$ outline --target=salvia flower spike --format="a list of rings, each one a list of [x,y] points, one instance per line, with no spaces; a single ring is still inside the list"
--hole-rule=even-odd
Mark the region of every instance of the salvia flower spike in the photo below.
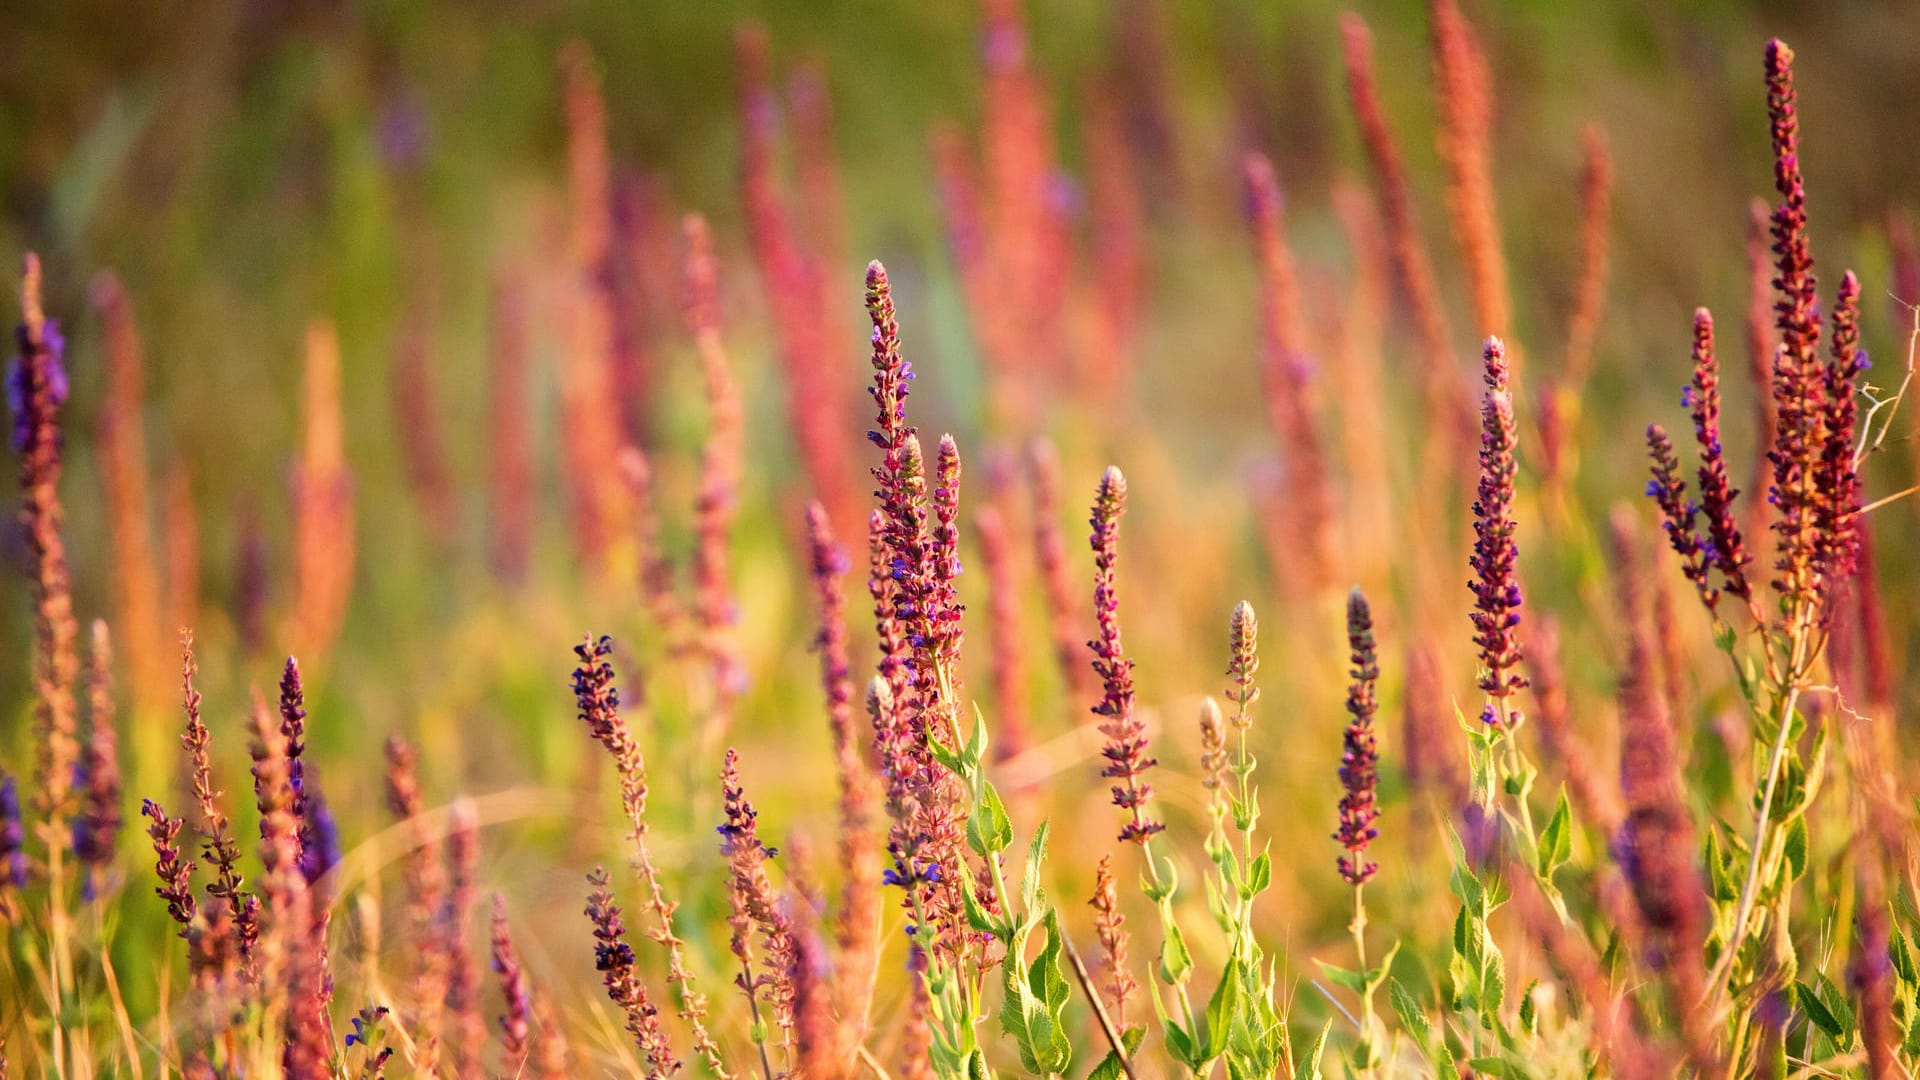
[[[1504,346],[1498,337],[1488,337],[1483,350],[1486,390],[1482,411],[1482,426],[1477,495],[1474,505],[1475,539],[1471,565],[1476,575],[1470,586],[1475,598],[1475,609],[1471,614],[1482,672],[1478,686],[1500,704],[1499,715],[1503,723],[1508,717],[1506,699],[1528,683],[1518,670],[1523,654],[1517,633],[1523,597],[1517,572],[1514,507],[1517,470],[1515,459],[1516,425]]]
[[[1135,715],[1131,659],[1126,655],[1122,644],[1117,585],[1119,522],[1125,509],[1126,479],[1117,467],[1109,467],[1100,480],[1090,518],[1090,541],[1095,563],[1094,606],[1100,636],[1088,643],[1094,653],[1093,668],[1103,685],[1103,696],[1092,712],[1101,718],[1099,729],[1106,739],[1102,753],[1107,763],[1100,775],[1117,782],[1112,787],[1113,804],[1126,812],[1127,818],[1118,837],[1123,842],[1143,842],[1166,826],[1152,818],[1146,808],[1153,790],[1143,777],[1157,762],[1148,756],[1145,726]]]
[[[1350,885],[1360,886],[1375,875],[1378,865],[1366,859],[1368,847],[1378,835],[1377,822],[1378,754],[1373,722],[1378,706],[1375,686],[1380,675],[1369,603],[1359,589],[1350,592],[1347,609],[1347,633],[1352,667],[1346,707],[1351,719],[1343,734],[1343,753],[1339,772],[1343,793],[1339,806],[1339,829],[1334,835],[1346,851],[1338,860],[1339,875]]]
[[[1687,395],[1699,450],[1698,481],[1701,513],[1707,526],[1706,553],[1721,576],[1721,590],[1746,602],[1752,597],[1744,569],[1750,561],[1734,511],[1734,501],[1739,492],[1730,484],[1721,437],[1718,365],[1715,354],[1713,318],[1707,308],[1696,310],[1693,325],[1693,376]]]

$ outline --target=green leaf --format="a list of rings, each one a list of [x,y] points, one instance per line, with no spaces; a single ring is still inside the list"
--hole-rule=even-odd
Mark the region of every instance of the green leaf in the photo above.
[[[990,934],[1005,942],[1010,932],[1010,924],[1003,920],[997,918],[980,903],[970,880],[971,874],[966,874],[968,879],[958,891],[962,896],[965,916],[971,928],[979,932]]]
[[[1121,1057],[1114,1050],[1109,1050],[1105,1057],[1090,1073],[1087,1080],[1117,1080],[1124,1075]],[[1120,1036],[1121,1042],[1129,1058],[1136,1054],[1144,1035],[1144,1027],[1134,1026],[1123,1031]]]
[[[1071,991],[1060,966],[1062,947],[1056,913],[1048,911],[1045,918],[1046,944],[1023,972],[1018,954],[1010,952],[1004,965],[1005,996],[1001,1008],[1001,1026],[1015,1040],[1023,1066],[1032,1073],[1051,1074],[1064,1072],[1071,1059],[1071,1046],[1062,1015]]]
[[[1012,824],[1003,803],[995,788],[990,784],[984,784],[979,798],[967,822],[967,836],[969,847],[978,854],[990,858],[1012,845]]]
[[[1326,1046],[1327,1038],[1333,1024],[1330,1019],[1322,1028],[1304,1059],[1304,1069],[1297,1074],[1315,1080],[1321,1077],[1321,1063]]]
[[[1358,995],[1366,993],[1366,982],[1365,973],[1347,969],[1322,961],[1317,961],[1328,979],[1336,985],[1349,990]]]
[[[957,776],[965,777],[966,773],[960,756],[946,747],[936,739],[929,738],[925,741],[930,754],[939,764]]]
[[[1162,982],[1170,986],[1185,982],[1191,974],[1193,967],[1192,959],[1177,924],[1169,920],[1164,920],[1164,939],[1160,955],[1159,974]]]
[[[1738,899],[1741,883],[1732,865],[1731,855],[1723,847],[1718,837],[1718,829],[1708,829],[1706,837],[1705,861],[1709,872],[1712,899],[1722,903],[1732,903]]]
[[[1178,1023],[1167,1018],[1163,1023],[1164,1033],[1170,1055],[1180,1062],[1196,1070],[1200,1063],[1197,1059],[1194,1041]]]
[[[1250,866],[1246,884],[1243,890],[1243,897],[1250,901],[1270,887],[1272,873],[1270,853],[1263,851],[1260,855],[1256,856]]]
[[[1049,835],[1049,820],[1043,819],[1034,834],[1028,846],[1022,880],[1022,906],[1030,911],[1038,905],[1042,870],[1046,854]]]
[[[1890,934],[1889,951],[1892,964],[1901,981],[1911,984],[1917,982],[1914,961],[1902,933],[1898,928],[1894,928]]]
[[[1240,981],[1238,969],[1239,960],[1229,961],[1207,1006],[1205,1016],[1204,1060],[1210,1061],[1220,1056],[1226,1049],[1231,1025],[1240,1008]]]
[[[1571,860],[1571,810],[1566,791],[1563,785],[1554,813],[1540,835],[1538,849],[1538,872],[1544,878],[1551,878],[1555,870]]]
[[[1398,980],[1389,978],[1387,983],[1391,1005],[1399,1019],[1402,1028],[1420,1045],[1424,1052],[1429,1047],[1432,1037],[1432,1026],[1422,1006]]]
[[[1534,992],[1538,985],[1538,980],[1533,980],[1523,994],[1520,1004],[1519,1013],[1519,1019],[1522,1027],[1530,1034],[1537,1034],[1537,1026],[1538,1018]]]
[[[1790,880],[1797,880],[1803,875],[1807,864],[1809,841],[1809,831],[1804,817],[1796,817],[1789,828],[1785,842],[1784,854],[1790,869]]]
[[[1796,1002],[1807,1015],[1809,1020],[1834,1040],[1839,1040],[1845,1035],[1845,1029],[1839,1020],[1819,998],[1818,994],[1805,981],[1797,984]]]

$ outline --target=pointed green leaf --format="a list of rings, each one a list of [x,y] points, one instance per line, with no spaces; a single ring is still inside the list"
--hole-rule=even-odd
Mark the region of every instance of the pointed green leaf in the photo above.
[[[1322,1076],[1321,1064],[1326,1046],[1327,1039],[1332,1027],[1332,1022],[1330,1019],[1323,1027],[1310,1048],[1304,1062],[1304,1069],[1298,1074],[1316,1080]]]
[[[1566,791],[1563,785],[1554,813],[1541,833],[1538,848],[1539,863],[1537,868],[1540,875],[1549,879],[1557,869],[1571,860],[1571,810]]]
[[[1797,880],[1804,874],[1807,864],[1809,841],[1808,827],[1804,817],[1796,817],[1789,827],[1783,852],[1790,869],[1790,880]]]
[[[1322,961],[1317,961],[1328,979],[1336,985],[1351,991],[1357,995],[1364,994],[1366,990],[1366,981],[1363,973],[1347,969]]]
[[[1842,1039],[1845,1029],[1840,1022],[1820,999],[1817,993],[1805,982],[1797,983],[1796,992],[1797,1005],[1807,1014],[1809,1021],[1835,1040]]]
[[[1107,1054],[1088,1076],[1087,1080],[1120,1080],[1124,1073],[1120,1056],[1114,1050],[1109,1050]],[[1120,1035],[1121,1042],[1129,1058],[1136,1053],[1144,1035],[1144,1028],[1139,1026],[1126,1028]]]
[[[1041,875],[1046,853],[1049,834],[1049,820],[1043,819],[1029,842],[1021,885],[1023,907],[1030,911],[1037,906],[1040,890]]]

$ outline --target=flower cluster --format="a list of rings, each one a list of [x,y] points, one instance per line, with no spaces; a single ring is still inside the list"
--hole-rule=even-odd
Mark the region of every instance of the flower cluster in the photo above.
[[[1470,584],[1476,603],[1471,616],[1483,672],[1478,686],[1494,699],[1503,700],[1528,684],[1516,670],[1523,656],[1517,632],[1521,619],[1522,594],[1516,571],[1517,554],[1514,513],[1516,424],[1504,345],[1498,337],[1488,337],[1484,347],[1486,393],[1483,406],[1477,497],[1472,507],[1475,517],[1475,541],[1470,565],[1477,576]]]
[[[1342,879],[1354,886],[1362,885],[1377,872],[1377,864],[1366,860],[1367,847],[1378,835],[1377,822],[1378,753],[1373,721],[1378,705],[1375,686],[1380,675],[1369,602],[1357,588],[1350,593],[1347,610],[1347,632],[1352,668],[1346,708],[1351,718],[1343,734],[1343,751],[1339,773],[1344,793],[1339,804],[1339,829],[1334,835],[1346,851],[1337,862]]]
[[[1118,839],[1142,843],[1165,827],[1144,811],[1153,789],[1142,778],[1158,761],[1148,755],[1145,727],[1134,714],[1132,663],[1123,650],[1116,585],[1119,521],[1125,509],[1126,479],[1117,467],[1109,467],[1100,480],[1090,519],[1090,541],[1095,563],[1094,607],[1100,636],[1087,643],[1096,656],[1091,665],[1103,684],[1103,697],[1091,712],[1102,718],[1098,729],[1107,738],[1102,753],[1107,762],[1100,775],[1119,782],[1112,787],[1113,804],[1129,814]]]

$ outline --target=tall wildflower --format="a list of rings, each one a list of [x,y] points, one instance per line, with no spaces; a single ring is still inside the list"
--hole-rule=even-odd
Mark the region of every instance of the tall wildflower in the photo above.
[[[404,476],[432,543],[444,550],[454,542],[459,522],[455,481],[442,438],[434,374],[430,311],[423,297],[408,314],[393,352],[390,370],[391,399]]]
[[[847,402],[835,391],[833,349],[841,330],[830,295],[828,267],[837,267],[838,239],[810,243],[801,226],[807,223],[830,234],[837,233],[821,204],[837,202],[829,189],[835,185],[822,162],[806,157],[802,171],[804,213],[796,217],[781,188],[778,157],[781,110],[771,71],[768,36],[765,27],[751,22],[736,30],[735,45],[740,119],[740,192],[753,255],[779,346],[789,424],[809,483],[838,525],[850,523],[855,494],[843,480],[850,473],[842,435],[848,426]],[[804,152],[827,137],[824,94],[815,109],[795,111],[819,126],[795,148]]]
[[[1339,806],[1340,825],[1335,835],[1346,852],[1337,862],[1342,879],[1357,889],[1377,873],[1377,865],[1366,858],[1367,849],[1378,834],[1377,821],[1378,753],[1372,720],[1378,708],[1376,685],[1380,673],[1374,639],[1370,606],[1357,588],[1350,593],[1347,608],[1347,633],[1352,665],[1346,707],[1351,719],[1343,734],[1343,753],[1339,772],[1344,793]]]
[[[840,793],[839,859],[846,875],[834,941],[839,955],[833,991],[835,1010],[843,1030],[843,1039],[850,1047],[864,1040],[873,989],[875,959],[879,949],[881,909],[875,786],[862,740],[856,728],[842,580],[849,569],[847,555],[834,538],[825,505],[812,502],[807,511],[811,569],[817,607],[817,629],[815,640],[833,742]]]
[[[1819,494],[1816,553],[1822,573],[1829,582],[1843,583],[1852,576],[1859,555],[1861,484],[1855,461],[1854,437],[1858,417],[1855,380],[1869,366],[1860,342],[1858,323],[1861,286],[1856,274],[1847,270],[1839,286],[1831,319],[1831,354],[1822,371],[1823,422],[1828,436],[1821,448],[1815,487]]]
[[[1020,626],[1020,596],[1005,518],[996,507],[989,505],[976,512],[974,519],[987,585],[986,611],[990,638],[990,667],[997,735],[995,750],[997,760],[1006,761],[1026,749],[1030,741],[1025,710],[1025,659]]]
[[[155,893],[166,902],[168,915],[180,928],[180,936],[184,939],[189,937],[199,916],[199,910],[191,879],[195,865],[178,840],[185,823],[181,819],[169,816],[159,804],[149,799],[143,802],[142,815],[150,821],[147,830],[156,856],[155,873],[159,881]],[[12,777],[8,777],[0,786],[0,812],[12,809],[7,820],[18,821],[18,805]],[[0,830],[0,849],[4,849],[6,840],[13,839],[13,852],[2,852],[12,859],[18,857],[19,841],[8,834],[14,830]],[[24,884],[24,880],[10,882],[16,889]],[[23,869],[17,876],[24,878]]]
[[[64,362],[65,343],[56,321],[46,317],[41,303],[41,269],[37,256],[27,255],[21,289],[22,321],[16,331],[17,354],[7,372],[6,395],[13,412],[12,444],[20,459],[20,521],[30,563],[34,618],[33,680],[36,727],[35,809],[47,821],[48,872],[58,890],[61,856],[71,840],[65,821],[71,811],[73,770],[78,758],[75,688],[79,672],[77,635],[62,528],[64,512],[58,493],[63,443],[59,413],[67,398],[69,384]]]
[[[419,1044],[414,1063],[429,1075],[439,1068],[441,1057],[440,1025],[444,1015],[451,965],[441,924],[448,888],[442,841],[436,836],[424,838],[407,852],[404,863],[404,908],[409,941],[416,943],[411,975],[416,1009],[408,1024]],[[418,822],[427,810],[417,774],[418,751],[397,733],[386,740],[386,796],[389,812],[404,825]]]
[[[1778,422],[1772,385],[1775,341],[1770,240],[1771,210],[1765,200],[1756,196],[1749,203],[1745,251],[1748,285],[1748,299],[1744,320],[1748,380],[1752,383],[1756,442],[1764,451],[1755,455],[1747,490],[1769,495],[1750,499],[1746,532],[1757,543],[1764,543],[1769,530],[1771,461],[1765,450],[1774,446]]]
[[[892,746],[885,754],[894,827],[889,849],[895,863],[886,880],[905,889],[908,908],[931,917],[937,947],[957,951],[964,917],[959,868],[964,812],[957,777],[932,763],[928,742],[957,732],[954,661],[959,648],[959,609],[953,590],[958,571],[957,532],[959,458],[950,438],[942,440],[931,494],[921,441],[906,420],[905,404],[913,370],[901,353],[896,312],[886,271],[877,261],[868,268],[866,298],[870,319],[875,423],[867,438],[882,450],[882,462],[872,469],[880,504],[877,558],[884,558],[886,581],[879,588],[892,602],[891,624],[910,652],[895,656],[891,676],[910,693],[907,703],[895,698],[892,686],[869,700],[887,713]]]
[[[450,880],[446,903],[440,918],[448,969],[446,1003],[451,1019],[452,1067],[455,1073],[462,1076],[479,1065],[479,1051],[485,1042],[485,1027],[479,1012],[479,976],[468,933],[478,901],[479,827],[476,810],[471,800],[461,799],[452,804],[451,828],[447,843]]]
[[[592,53],[585,43],[576,39],[563,46],[558,60],[563,80],[566,114],[570,210],[568,253],[572,274],[566,294],[568,327],[560,396],[564,422],[562,446],[575,539],[582,557],[598,564],[626,526],[625,494],[614,472],[604,467],[622,443],[612,369],[615,315],[611,284],[613,280],[611,185],[604,96]]]
[[[505,1010],[498,1018],[503,1067],[509,1075],[519,1075],[525,1068],[529,1057],[532,1033],[532,995],[525,972],[513,943],[504,897],[496,892],[493,897],[489,939],[492,970],[498,979]]]
[[[1705,605],[1711,610],[1716,609],[1719,592],[1711,580],[1713,556],[1708,539],[1699,533],[1699,505],[1689,498],[1679,462],[1670,437],[1661,425],[1650,423],[1646,435],[1652,475],[1646,491],[1659,508],[1671,547],[1680,556],[1683,573],[1694,585]]]
[[[165,682],[164,636],[162,630],[160,589],[149,502],[148,464],[143,419],[144,398],[143,357],[129,299],[112,271],[104,271],[96,277],[89,292],[104,329],[108,390],[99,418],[98,443],[111,546],[113,550],[118,636],[132,676],[130,681],[145,702]]]
[[[1313,363],[1308,356],[1293,257],[1285,235],[1282,209],[1283,198],[1271,163],[1263,155],[1251,154],[1244,165],[1246,200],[1261,274],[1262,344],[1262,378],[1272,425],[1285,450],[1289,466],[1286,473],[1291,488],[1287,501],[1297,538],[1294,545],[1307,564],[1307,586],[1317,588],[1330,576],[1335,555],[1333,502],[1327,487],[1328,468],[1313,382]]]
[[[1125,509],[1126,479],[1118,468],[1110,466],[1101,477],[1090,517],[1090,544],[1095,558],[1094,607],[1100,635],[1087,643],[1095,655],[1092,665],[1103,686],[1102,699],[1091,711],[1100,718],[1099,730],[1105,736],[1103,777],[1117,782],[1111,788],[1114,805],[1125,811],[1126,819],[1118,838],[1123,842],[1143,843],[1165,827],[1145,810],[1153,790],[1143,777],[1158,761],[1148,756],[1145,726],[1134,714],[1133,663],[1123,650],[1117,588],[1119,521]]]
[[[353,479],[346,462],[341,413],[339,343],[332,323],[317,319],[307,329],[302,446],[292,479],[294,511],[294,609],[292,635],[300,648],[317,653],[326,653],[337,636],[348,607],[355,558]]]
[[[517,274],[508,271],[495,278],[490,295],[488,356],[488,541],[489,565],[496,576],[509,583],[520,582],[527,570],[532,529],[534,472],[528,416],[530,350],[526,287]]]
[[[624,1013],[627,1028],[645,1060],[649,1080],[669,1077],[682,1066],[674,1055],[658,1016],[658,1012],[639,977],[635,954],[625,939],[625,929],[620,908],[614,903],[605,869],[597,868],[587,877],[592,889],[585,911],[594,929],[596,969],[601,972],[608,998]]]
[[[298,822],[293,812],[287,743],[271,710],[256,693],[251,712],[252,730],[253,785],[260,821],[261,888],[266,897],[265,926],[259,951],[262,986],[276,987],[284,999],[283,1069],[288,1077],[324,1075],[331,1039],[326,1017],[325,912],[315,912],[307,882],[299,866]]]
[[[713,678],[714,714],[704,728],[709,742],[717,739],[729,724],[732,701],[744,686],[744,670],[733,639],[738,615],[729,574],[730,534],[736,510],[744,452],[744,432],[739,392],[720,333],[717,268],[706,223],[696,215],[689,215],[684,224],[687,247],[685,274],[687,294],[686,321],[702,362],[710,416],[708,438],[702,454],[702,474],[695,510],[696,540],[692,565],[700,639]]]
[[[1674,1008],[1688,1018],[1689,1042],[1702,1042],[1697,1003],[1704,983],[1700,957],[1705,929],[1704,890],[1695,860],[1694,826],[1687,808],[1671,720],[1654,683],[1654,649],[1636,588],[1623,590],[1624,619],[1629,630],[1628,647],[1620,688],[1621,744],[1621,791],[1625,817],[1614,845],[1648,935],[1649,965],[1669,978],[1674,991]],[[1625,582],[1639,573],[1630,524],[1616,516],[1612,540]]]
[[[648,786],[645,760],[620,710],[620,697],[609,658],[613,650],[612,640],[604,636],[596,639],[589,635],[574,651],[578,662],[572,682],[580,720],[613,759],[620,783],[622,804],[635,848],[635,865],[641,876],[656,925],[649,935],[668,952],[668,981],[677,997],[679,1017],[687,1024],[697,1050],[710,1071],[723,1079],[731,1075],[722,1065],[718,1047],[705,1026],[706,1002],[695,986],[685,962],[683,941],[675,934],[672,918],[676,905],[667,899],[647,840],[646,805]]]
[[[204,859],[214,870],[215,880],[206,891],[224,902],[233,926],[239,957],[249,980],[257,976],[253,954],[259,939],[258,899],[245,889],[239,867],[240,851],[230,829],[229,819],[220,805],[221,791],[214,786],[210,756],[211,735],[201,716],[202,697],[193,682],[197,671],[191,634],[183,632],[183,705],[187,723],[180,742],[188,754],[193,793],[200,813]]]
[[[1066,540],[1059,521],[1060,464],[1053,444],[1043,437],[1034,439],[1028,450],[1028,473],[1031,482],[1034,556],[1039,569],[1043,595],[1049,615],[1049,633],[1060,670],[1076,696],[1090,696],[1096,688],[1091,684],[1086,665],[1082,661],[1083,640],[1080,636],[1084,616],[1076,604],[1072,572],[1068,564]]]
[[[1581,130],[1583,165],[1581,176],[1581,262],[1568,325],[1566,351],[1561,375],[1563,386],[1575,392],[1584,385],[1590,369],[1604,305],[1609,258],[1609,231],[1613,177],[1613,162],[1604,130],[1590,123]]]
[[[1771,378],[1776,430],[1769,456],[1774,471],[1770,499],[1778,512],[1774,525],[1778,548],[1775,587],[1796,612],[1817,605],[1820,570],[1817,553],[1821,495],[1818,489],[1820,459],[1828,434],[1822,373],[1818,351],[1820,335],[1817,289],[1806,225],[1805,188],[1799,162],[1798,125],[1792,70],[1793,51],[1776,38],[1766,48],[1766,76],[1774,158],[1775,185],[1783,201],[1771,211],[1770,230],[1775,261],[1775,320],[1781,344],[1774,354]]]
[[[1506,271],[1495,204],[1491,166],[1493,105],[1491,72],[1480,42],[1454,0],[1435,0],[1432,5],[1433,67],[1440,122],[1439,151],[1450,178],[1447,190],[1450,224],[1465,260],[1476,323],[1485,333],[1504,337],[1509,331],[1509,302]]]
[[[1471,566],[1476,576],[1470,585],[1476,601],[1471,615],[1482,673],[1478,686],[1497,702],[1500,723],[1510,723],[1508,698],[1528,683],[1517,670],[1523,653],[1516,633],[1521,621],[1522,594],[1516,570],[1514,503],[1517,468],[1514,457],[1516,426],[1504,347],[1498,337],[1488,337],[1484,349],[1486,393],[1483,405],[1479,479],[1474,507],[1475,540]]]
[[[1691,409],[1699,452],[1698,480],[1701,512],[1707,523],[1708,554],[1721,577],[1721,589],[1745,602],[1752,596],[1744,571],[1749,559],[1734,511],[1734,501],[1739,492],[1730,485],[1721,438],[1718,364],[1715,355],[1712,316],[1704,307],[1694,315],[1693,378],[1686,396]]]
[[[1371,34],[1361,17],[1350,14],[1342,21],[1347,88],[1373,172],[1377,197],[1387,229],[1394,262],[1408,292],[1425,357],[1421,376],[1432,437],[1445,445],[1461,445],[1471,440],[1472,414],[1469,388],[1461,377],[1450,344],[1452,333],[1446,318],[1432,262],[1420,236],[1403,161],[1387,123],[1374,78]]]
[[[795,944],[793,927],[777,903],[765,866],[777,852],[758,837],[756,810],[747,802],[738,770],[738,753],[729,747],[721,777],[725,822],[718,827],[721,854],[728,862],[730,948],[742,967],[735,983],[747,997],[756,1030],[762,1026],[761,1003],[764,999],[772,1012],[771,1021],[780,1033],[779,1045],[790,1068],[794,1052],[795,1002],[792,974]],[[762,973],[754,973],[752,939],[756,930],[766,951]],[[764,1043],[760,1047],[764,1067],[766,1051]]]
[[[106,622],[96,619],[91,626],[91,644],[88,657],[89,733],[81,764],[82,790],[79,815],[75,818],[73,844],[76,857],[89,873],[83,894],[90,898],[100,895],[103,876],[112,865],[122,823],[122,775],[120,769],[111,671],[112,651]]]
[[[1101,990],[1114,1011],[1114,1022],[1124,1029],[1127,1003],[1138,990],[1138,984],[1129,971],[1129,953],[1130,934],[1125,928],[1126,917],[1120,912],[1115,880],[1111,866],[1112,856],[1105,853],[1097,863],[1095,888],[1089,903],[1095,910],[1096,933],[1102,948],[1104,972]]]

